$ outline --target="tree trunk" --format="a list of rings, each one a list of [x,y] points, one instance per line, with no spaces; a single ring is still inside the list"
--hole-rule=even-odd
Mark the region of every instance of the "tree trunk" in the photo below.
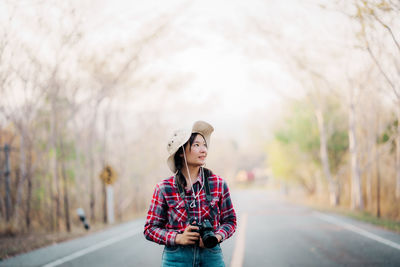
[[[68,186],[68,179],[65,166],[66,162],[65,147],[62,139],[61,138],[59,144],[61,159],[60,164],[61,162],[61,172],[63,184],[64,207],[65,225],[66,230],[69,232],[71,231],[70,215],[69,211],[69,207]]]
[[[88,153],[89,159],[89,165],[90,187],[90,218],[92,222],[95,222],[95,178],[94,165],[94,161],[93,157],[94,153],[93,149],[95,140],[96,125],[98,114],[98,110],[102,99],[99,99],[96,103],[94,109],[94,114],[93,119],[91,123],[90,133],[89,140],[89,155]]]
[[[106,184],[103,180],[102,183],[102,187],[103,203],[103,223],[106,224],[107,224],[108,219],[107,216],[107,199]]]
[[[26,156],[26,143],[27,143],[25,130],[22,125],[19,127],[20,135],[20,160],[19,164],[20,172],[20,178],[18,181],[16,188],[17,192],[16,193],[16,198],[14,207],[13,218],[13,224],[16,229],[20,229],[20,211],[22,207],[21,201],[22,197],[23,185],[27,175]]]
[[[92,132],[89,139],[89,154],[88,152],[89,160],[89,167],[90,187],[90,219],[92,223],[95,222],[95,185],[94,168],[93,151],[94,135],[93,133],[94,129],[91,129]],[[94,123],[92,123],[92,127],[94,127]]]
[[[107,140],[108,120],[110,107],[110,103],[109,101],[108,108],[105,110],[104,115],[104,121],[103,140],[103,146],[102,161],[103,169],[106,165],[107,149]],[[106,181],[102,181],[103,204],[103,224],[107,224],[110,219],[108,216],[107,196],[107,186],[105,182]]]
[[[399,198],[400,198],[400,98],[397,105],[397,128],[396,147],[396,197]]]
[[[28,230],[30,229],[31,221],[31,208],[32,190],[32,177],[31,173],[29,173],[27,178],[28,182],[27,196],[26,203],[27,207],[25,216],[25,220],[26,226]]]
[[[25,220],[27,229],[30,230],[31,222],[31,211],[32,195],[33,183],[32,178],[33,180],[33,175],[35,172],[36,165],[33,160],[33,143],[31,140],[29,143],[28,152],[29,150],[28,157],[28,161],[27,182],[28,186],[27,190],[26,207]]]
[[[65,168],[65,162],[63,161],[61,165],[62,165],[62,169],[63,185],[64,203],[65,222],[65,226],[67,231],[70,232],[71,230],[70,215],[69,210],[69,206],[68,187],[67,176]]]
[[[372,129],[368,129],[369,133],[368,135],[367,146],[367,162],[366,179],[366,183],[367,205],[366,205],[369,209],[373,210],[373,196],[372,198],[373,191],[372,184],[373,180],[372,163],[374,160],[374,145],[376,150],[377,143],[376,145],[376,137],[377,139],[379,133],[374,131],[377,130],[372,127],[370,128]]]
[[[322,109],[316,108],[315,111],[316,116],[318,124],[320,141],[320,156],[323,168],[324,174],[327,180],[329,188],[330,198],[330,204],[333,206],[337,206],[339,203],[339,198],[337,186],[333,180],[332,175],[330,170],[330,166],[328,154],[327,143],[326,132],[323,114],[321,110]]]
[[[377,199],[377,204],[376,208],[377,208],[376,212],[376,216],[379,218],[381,216],[380,205],[380,179],[380,162],[379,149],[379,145],[378,143],[375,150],[376,156],[375,154],[376,160],[376,169],[377,185],[376,189]],[[379,121],[378,124],[378,134],[380,133],[379,128]]]
[[[355,102],[353,88],[352,90],[350,99],[349,110],[349,147],[351,159],[351,207],[353,210],[356,209],[363,210],[363,205],[361,185],[361,178],[359,165],[357,151],[356,123],[356,119]]]
[[[51,97],[52,101],[51,106],[52,111],[50,123],[50,142],[51,146],[50,148],[52,152],[51,155],[52,182],[53,186],[55,186],[55,190],[52,187],[52,194],[51,196],[53,204],[52,203],[53,207],[52,211],[54,211],[54,202],[55,204],[55,226],[54,222],[52,227],[54,230],[54,226],[58,232],[60,228],[60,219],[61,215],[60,202],[60,194],[59,177],[58,173],[59,165],[58,167],[57,148],[57,118],[56,93],[54,90]],[[55,191],[55,195],[54,192]]]
[[[59,168],[59,163],[57,157],[57,148],[56,146],[55,155],[55,167],[54,171],[55,175],[56,195],[55,197],[56,203],[56,230],[59,231],[60,231],[61,218],[61,192],[60,187]]]
[[[5,214],[6,216],[5,207],[5,203],[4,205],[3,200],[1,196],[0,197],[0,218],[6,217]],[[2,177],[1,173],[2,175],[1,167],[2,167],[0,164],[0,182]]]
[[[10,148],[7,144],[4,146],[5,158],[5,169],[4,173],[5,177],[5,199],[6,217],[6,221],[9,222],[11,218],[12,205],[11,198],[10,178],[11,171],[10,168]]]
[[[49,185],[48,183],[49,188],[50,198],[50,203],[46,202],[48,213],[48,214],[50,218],[50,230],[53,231],[55,230],[55,219],[54,212],[55,208],[54,202],[55,204],[54,197],[54,193],[53,186],[54,188],[53,182],[53,178],[51,178],[50,181]]]
[[[372,195],[372,172],[367,170],[366,175],[366,192],[367,196],[366,197],[367,201],[366,206],[369,210],[371,206],[372,207],[373,202]],[[370,157],[369,155],[368,157]]]

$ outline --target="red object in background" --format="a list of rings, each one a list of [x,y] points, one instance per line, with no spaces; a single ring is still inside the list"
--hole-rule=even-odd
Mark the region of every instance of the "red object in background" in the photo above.
[[[247,174],[247,181],[254,181],[255,180],[255,176],[253,172],[252,171],[248,171]]]

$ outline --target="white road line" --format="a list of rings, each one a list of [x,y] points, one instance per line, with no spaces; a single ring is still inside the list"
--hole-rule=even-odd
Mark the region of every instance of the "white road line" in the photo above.
[[[335,218],[318,212],[314,212],[314,215],[320,219],[328,222],[342,227],[348,230],[356,233],[365,237],[369,238],[378,242],[394,248],[400,250],[400,244],[394,242],[386,239],[374,234],[362,229],[347,223],[341,221]]]
[[[135,229],[130,231],[119,235],[110,239],[106,240],[94,245],[81,250],[64,257],[57,260],[49,263],[45,265],[42,266],[44,267],[52,267],[60,265],[66,262],[70,261],[87,254],[110,245],[135,235],[139,233],[144,229],[140,228],[137,228]]]
[[[237,235],[234,249],[230,267],[240,267],[244,264],[243,263],[245,248],[245,243],[246,237],[245,239],[247,224],[248,214],[244,213],[241,218],[239,223],[238,224]]]

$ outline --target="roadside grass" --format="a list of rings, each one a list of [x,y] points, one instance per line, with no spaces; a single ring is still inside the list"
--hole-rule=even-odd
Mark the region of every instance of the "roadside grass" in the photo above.
[[[357,211],[352,211],[344,208],[340,208],[326,207],[323,209],[319,209],[322,211],[329,211],[361,221],[369,223],[383,228],[389,230],[399,233],[400,233],[400,222],[393,220],[385,218],[379,218],[374,215],[364,211],[363,212]]]
[[[304,205],[309,207],[315,210],[323,212],[329,212],[355,219],[364,222],[369,223],[388,230],[400,233],[400,222],[393,219],[386,218],[380,217],[379,219],[376,215],[366,211],[352,211],[349,207],[341,206],[334,207],[323,201],[321,202],[314,198],[300,197],[287,196],[286,199],[292,203]]]

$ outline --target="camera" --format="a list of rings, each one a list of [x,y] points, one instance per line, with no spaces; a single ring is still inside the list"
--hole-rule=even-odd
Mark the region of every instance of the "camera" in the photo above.
[[[195,232],[199,232],[201,237],[203,241],[204,246],[207,248],[211,248],[215,247],[218,243],[218,240],[213,231],[213,227],[209,220],[204,220],[203,223],[198,223],[194,218],[191,222],[191,226],[192,225],[199,227],[199,230]]]

